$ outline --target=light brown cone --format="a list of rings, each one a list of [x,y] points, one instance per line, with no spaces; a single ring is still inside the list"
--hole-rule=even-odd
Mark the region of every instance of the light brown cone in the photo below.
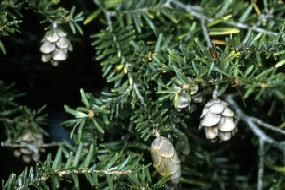
[[[153,142],[151,146],[151,154],[154,168],[162,175],[164,176],[168,176],[169,175],[171,180],[174,184],[178,183],[181,176],[181,170],[180,161],[177,155],[177,153],[171,142],[165,137],[161,136],[158,136]]]

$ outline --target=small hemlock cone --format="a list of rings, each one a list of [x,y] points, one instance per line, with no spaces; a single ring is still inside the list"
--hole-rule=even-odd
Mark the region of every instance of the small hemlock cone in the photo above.
[[[191,78],[189,78],[189,84],[184,84],[179,87],[180,86],[177,86],[173,87],[177,89],[177,94],[176,92],[175,96],[173,100],[173,103],[176,109],[179,111],[188,107],[192,101],[195,103],[200,103],[202,102],[202,98],[201,97],[197,97],[193,98],[198,92],[199,89],[198,85],[193,82]]]
[[[40,48],[40,52],[42,53],[42,57],[41,58],[42,62],[49,62],[54,66],[58,66],[59,62],[62,61],[66,60],[68,55],[68,51],[72,51],[72,46],[69,39],[67,38],[67,34],[63,31],[55,26],[54,26],[51,30],[47,32],[42,41],[42,44]]]
[[[40,152],[44,152],[44,149],[40,148],[44,142],[43,141],[43,135],[40,133],[34,133],[30,131],[26,131],[15,141],[22,147],[15,149],[14,154],[16,157],[20,157],[22,158],[24,162],[29,163],[33,160],[34,162],[38,162],[40,157]]]
[[[201,118],[200,127],[204,127],[205,131],[206,138],[212,140],[210,141],[214,141],[218,139],[221,141],[228,141],[234,134],[237,130],[236,124],[234,118],[234,112],[229,108],[227,103],[226,102],[219,99],[212,99],[206,104],[200,117]]]
[[[170,180],[171,178],[172,183],[176,184],[178,183],[181,176],[181,170],[180,161],[178,157],[175,149],[172,144],[167,138],[162,136],[158,136],[153,142],[151,146],[151,154],[154,168],[158,171],[161,175],[166,176],[170,175]]]

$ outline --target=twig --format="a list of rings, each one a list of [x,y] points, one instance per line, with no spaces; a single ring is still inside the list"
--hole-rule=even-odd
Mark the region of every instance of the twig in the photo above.
[[[245,122],[256,136],[261,139],[265,142],[272,143],[274,140],[269,136],[265,133],[257,126],[252,118],[253,117],[251,117],[247,115],[242,111],[234,100],[233,97],[236,95],[229,95],[225,98],[229,104],[233,107],[238,117],[239,118]]]
[[[135,91],[135,92],[139,99],[141,103],[141,104],[145,105],[144,99],[140,93],[139,91],[136,83],[133,83],[133,87]]]
[[[173,3],[176,7],[183,9],[188,12],[191,13],[192,16],[195,17],[200,20],[204,20],[203,19],[208,21],[212,21],[214,19],[211,19],[198,12],[194,10],[194,7],[190,5],[186,5],[181,2],[177,0],[173,0],[169,3]]]
[[[57,175],[61,177],[65,175],[76,174],[87,174],[93,173],[98,174],[115,175],[125,175],[131,173],[131,170],[117,170],[113,169],[101,170],[90,168],[91,169],[85,168],[80,168],[78,169],[65,169],[58,171],[53,172],[47,174],[53,175]]]
[[[93,0],[93,1],[104,13],[105,17],[107,21],[107,23],[108,27],[111,31],[113,27],[112,26],[112,22],[111,17],[113,16],[114,12],[110,11],[107,11],[101,4],[100,0]]]
[[[203,34],[206,41],[207,45],[208,48],[212,48],[213,46],[210,38],[209,35],[205,22],[205,19],[202,19],[200,20]]]
[[[281,150],[284,156],[285,152],[285,149],[284,144],[285,146],[285,141],[281,141],[281,142],[275,140],[269,136],[263,131],[258,126],[262,126],[274,131],[284,134],[284,131],[281,130],[272,125],[268,124],[265,122],[254,117],[246,115],[240,108],[234,100],[234,94],[232,94],[225,97],[225,98],[229,104],[233,107],[236,113],[237,117],[246,123],[254,134],[258,137],[259,143],[258,153],[259,157],[258,171],[257,184],[257,190],[262,190],[263,188],[263,182],[262,180],[264,172],[264,144],[267,143],[271,145],[275,146]]]
[[[1,121],[9,123],[14,123],[18,122],[18,121],[10,119],[2,118],[0,118],[0,122]]]
[[[138,89],[137,85],[134,81],[132,76],[130,72],[128,72],[128,76],[130,85],[133,87],[134,91],[139,99],[141,104],[145,106],[146,105],[143,97]]]
[[[246,123],[251,130],[258,138],[266,143],[270,143],[269,144],[278,148],[283,152],[284,152],[284,147],[285,141],[277,141],[272,138],[266,134],[263,130],[261,130],[259,126],[261,125],[262,126],[273,127],[273,126],[262,121],[254,117],[246,115],[240,108],[234,100],[233,97],[237,95],[231,94],[231,95],[227,95],[225,98],[227,101],[234,109],[238,118],[239,118]],[[257,122],[258,120],[258,124]]]
[[[18,186],[16,190],[21,190],[26,188],[27,187],[40,182],[40,181],[44,181],[48,180],[51,176],[57,176],[62,177],[67,175],[78,174],[89,174],[93,173],[96,174],[115,175],[126,175],[132,172],[132,170],[117,170],[113,169],[101,170],[90,168],[91,169],[85,168],[80,168],[78,169],[68,169],[56,170],[51,172],[45,171],[47,172],[38,175],[38,178],[36,178],[29,180],[29,179],[27,180],[28,182],[24,184]]]
[[[205,21],[209,21],[209,18],[208,18],[201,14],[195,11],[192,6],[188,5],[186,5],[177,0],[172,0],[171,3],[173,3],[176,7],[181,8],[189,12],[196,18],[200,21],[203,34],[207,44],[208,48],[212,48],[213,46],[210,39],[208,31],[206,25]]]
[[[283,152],[282,150],[283,154],[283,164],[285,167],[285,142],[281,143],[283,144],[282,146],[283,148]]]
[[[173,0],[170,2],[177,7],[183,9],[188,12],[192,14],[191,15],[201,21],[201,20],[205,20],[207,22],[212,22],[215,20],[204,15],[196,11],[193,6],[182,3],[178,0]],[[232,21],[228,22],[229,21],[222,21],[225,23],[229,25],[234,26],[241,29],[251,29],[252,31],[264,33],[275,36],[276,36],[278,35],[279,34],[265,29],[264,28],[260,28],[255,26],[250,26],[244,23]]]
[[[281,133],[283,135],[285,135],[285,131],[277,127],[267,123],[261,120],[256,118],[252,118],[253,121],[260,126],[262,126],[270,130]]]
[[[1,142],[1,147],[17,148],[31,148],[31,144],[29,143],[24,142],[18,143],[5,142]],[[37,147],[40,148],[44,148],[51,147],[60,146],[64,144],[61,142],[51,142],[53,143],[49,143],[43,144]]]
[[[264,141],[261,139],[259,139],[259,144],[258,153],[259,159],[258,168],[257,185],[257,190],[262,190],[263,188],[263,180],[262,182],[264,171]]]
[[[256,27],[254,26],[250,26],[246,24],[238,22],[224,22],[232,26],[234,26],[241,29],[251,29],[253,31],[260,33],[265,33],[270,35],[277,36],[278,34],[279,33],[275,33],[270,31],[263,28]]]

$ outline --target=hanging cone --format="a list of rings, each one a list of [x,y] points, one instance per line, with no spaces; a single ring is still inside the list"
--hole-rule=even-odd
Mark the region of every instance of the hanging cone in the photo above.
[[[203,110],[201,117],[200,115],[201,120],[200,124],[200,128],[204,128],[206,138],[211,140],[214,141],[218,139],[221,141],[228,141],[234,134],[237,130],[236,124],[234,118],[234,112],[229,108],[227,103],[219,99],[213,99],[208,102],[205,106]]]
[[[167,138],[162,136],[158,136],[153,142],[151,146],[151,154],[154,168],[158,171],[161,175],[166,176],[170,175],[171,180],[174,184],[178,183],[181,176],[181,170],[180,161],[178,157],[175,149],[172,144]]]
[[[42,53],[42,57],[41,58],[42,62],[49,62],[54,66],[58,66],[60,61],[63,61],[67,59],[68,55],[68,51],[72,51],[73,49],[69,39],[67,38],[67,34],[61,30],[57,28],[57,25],[55,24],[53,29],[47,32],[42,41],[42,44],[40,48],[40,52]]]
[[[179,87],[175,86],[175,87],[177,90],[177,92],[173,100],[174,107],[179,111],[188,107],[189,107],[191,102],[197,103],[201,103],[202,101],[202,97],[192,97],[195,96],[198,92],[198,85],[191,83],[191,85],[187,84],[181,85],[181,87]],[[191,81],[193,80],[189,78],[190,82]],[[193,108],[195,109],[194,106]],[[194,111],[193,109],[192,111]]]

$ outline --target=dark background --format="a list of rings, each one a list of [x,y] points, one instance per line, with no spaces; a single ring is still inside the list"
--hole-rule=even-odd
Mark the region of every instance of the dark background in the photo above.
[[[22,22],[20,25],[20,33],[12,34],[8,37],[1,39],[7,51],[7,55],[0,54],[0,80],[3,80],[6,84],[15,83],[15,88],[20,92],[25,92],[26,95],[18,99],[18,103],[26,105],[32,108],[37,109],[44,105],[48,105],[45,111],[48,115],[48,125],[44,129],[48,131],[50,136],[45,138],[45,142],[54,141],[58,141],[69,137],[60,124],[63,121],[68,117],[64,112],[63,105],[66,104],[72,107],[80,105],[80,96],[79,89],[82,88],[87,92],[100,92],[105,82],[101,76],[100,65],[95,60],[95,50],[91,45],[90,35],[96,32],[98,27],[96,20],[83,27],[84,34],[72,34],[69,27],[62,25],[62,27],[68,34],[73,46],[73,50],[66,61],[60,63],[59,67],[54,67],[49,63],[41,63],[41,55],[39,51],[40,42],[45,33],[45,28],[49,25],[40,23],[43,18],[38,14],[28,10],[23,10]],[[13,150],[8,148],[0,148],[0,177],[6,179],[11,172],[20,172],[25,166],[21,159],[13,157]],[[71,1],[65,0],[61,5],[68,9],[75,5],[78,11],[84,10],[88,17],[88,12],[95,10],[96,8],[92,1],[84,1],[84,4],[79,1]],[[4,142],[5,138],[3,133],[0,133],[0,140]],[[49,152],[54,150],[47,150]]]

